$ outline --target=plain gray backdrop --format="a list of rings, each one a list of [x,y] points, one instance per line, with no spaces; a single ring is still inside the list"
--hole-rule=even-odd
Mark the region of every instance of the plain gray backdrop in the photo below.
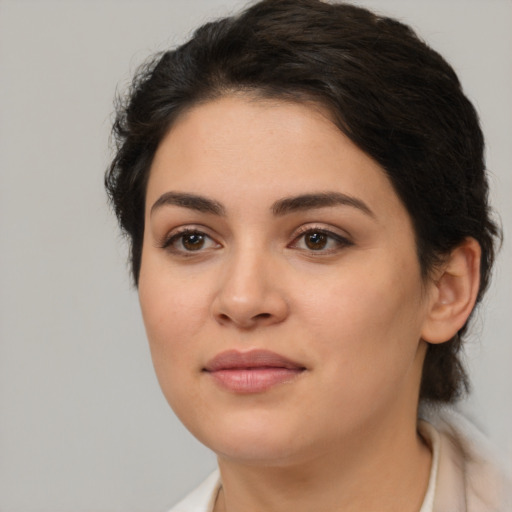
[[[137,65],[153,52],[182,42],[192,29],[211,18],[231,13],[244,2],[232,0],[88,0],[0,0],[0,427],[0,512],[164,511],[215,466],[215,458],[185,431],[168,407],[154,377],[135,291],[131,288],[126,265],[126,250],[107,205],[102,180],[109,158],[108,141],[115,88],[123,89]],[[512,191],[512,2],[508,0],[370,0],[360,3],[405,20],[452,63],[480,114],[487,138],[493,202],[502,219],[506,236],[488,299],[480,311],[466,352],[474,383],[473,395],[462,407],[484,429],[498,447],[508,467],[512,469],[512,346],[510,322],[512,311],[512,211],[510,199]]]

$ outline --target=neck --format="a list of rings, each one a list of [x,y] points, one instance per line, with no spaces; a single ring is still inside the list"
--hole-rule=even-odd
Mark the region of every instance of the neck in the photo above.
[[[313,458],[309,457],[289,463],[246,464],[219,457],[219,465],[223,484],[214,512],[254,512],[264,510],[268,512],[282,512],[286,511],[303,512],[314,510],[357,512],[389,512],[399,510],[405,512],[419,512],[427,488],[431,462],[431,453],[417,433],[415,421],[405,428],[402,420],[396,420],[383,430],[355,434],[349,442],[339,446],[328,445]]]

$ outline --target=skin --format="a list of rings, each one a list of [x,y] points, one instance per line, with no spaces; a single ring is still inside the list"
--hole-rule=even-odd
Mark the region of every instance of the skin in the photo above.
[[[156,373],[169,404],[190,431],[217,454],[223,483],[215,511],[345,510],[419,511],[427,485],[432,456],[416,431],[419,382],[427,343],[421,340],[432,326],[431,315],[438,292],[435,284],[421,277],[411,220],[380,166],[345,137],[316,106],[229,96],[193,108],[179,118],[159,146],[152,165],[147,190],[145,230],[139,286],[140,301]],[[267,349],[299,362],[306,369],[296,377],[260,393],[242,394],[223,389],[203,369],[211,358],[223,351]],[[275,204],[285,198],[332,191],[352,198],[347,204],[318,205],[275,213]],[[199,206],[159,198],[169,193],[193,194],[215,202],[224,212],[199,211]],[[325,248],[312,248],[313,233],[320,230],[327,235]],[[194,237],[179,235],[183,227],[203,234],[203,242],[193,245]]]

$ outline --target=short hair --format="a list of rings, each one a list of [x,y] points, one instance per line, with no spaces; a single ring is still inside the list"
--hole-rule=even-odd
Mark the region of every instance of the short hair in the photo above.
[[[223,18],[201,26],[185,44],[157,55],[139,69],[126,96],[118,101],[113,133],[117,149],[105,178],[107,191],[122,229],[129,239],[132,276],[138,286],[144,228],[145,193],[151,163],[161,140],[182,113],[193,106],[235,93],[302,103],[312,101],[326,108],[339,129],[383,168],[410,217],[414,228],[418,257],[423,276],[427,278],[443,257],[469,237],[477,239],[482,251],[478,303],[488,285],[499,229],[491,218],[484,158],[484,141],[476,111],[463,92],[456,73],[443,58],[420,39],[410,27],[398,21],[346,3],[332,4],[317,0],[262,0],[235,16]],[[423,368],[420,398],[431,402],[454,402],[468,389],[468,379],[460,358],[462,338],[467,328],[467,322],[455,336],[443,344],[429,344]]]

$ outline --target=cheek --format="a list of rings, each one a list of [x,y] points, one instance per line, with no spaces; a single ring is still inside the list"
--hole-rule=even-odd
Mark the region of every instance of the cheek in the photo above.
[[[139,299],[154,366],[159,381],[167,397],[174,386],[175,378],[184,378],[185,368],[193,368],[200,364],[194,351],[195,347],[195,341],[208,317],[210,309],[205,286],[197,286],[192,278],[186,280],[170,273],[168,269],[162,269],[157,266],[150,266],[148,261],[147,266],[142,268],[139,283]]]
[[[414,359],[420,336],[423,313],[420,276],[414,263],[402,262],[401,266],[385,265],[373,272],[365,270],[347,273],[311,289],[302,302],[302,316],[309,318],[310,337],[317,340],[317,347],[334,372],[350,376],[346,378],[360,379],[366,375],[374,375],[380,373],[383,379],[386,373],[391,377],[404,372]],[[402,271],[388,270],[400,268]]]
[[[172,268],[165,258],[148,250],[143,256],[138,290],[140,304],[150,343],[161,344],[173,344],[182,342],[182,337],[185,332],[193,333],[198,324],[204,318],[204,311],[207,307],[207,284],[203,276],[195,276]]]

